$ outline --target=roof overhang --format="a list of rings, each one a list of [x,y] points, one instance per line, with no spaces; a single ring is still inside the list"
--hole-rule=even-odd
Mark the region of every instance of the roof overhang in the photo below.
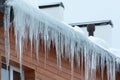
[[[103,20],[99,21],[95,21],[87,22],[80,23],[82,22],[76,23],[72,23],[68,24],[74,27],[75,26],[83,27],[86,27],[90,24],[92,24],[96,26],[100,26],[109,25],[112,27],[113,27],[113,24],[111,20]]]
[[[61,7],[65,8],[62,2],[57,2],[57,3],[45,4],[39,6],[40,9],[49,8],[57,7],[61,6]]]

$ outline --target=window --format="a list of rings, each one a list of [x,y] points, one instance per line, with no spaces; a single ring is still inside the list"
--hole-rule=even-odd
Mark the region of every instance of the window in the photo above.
[[[2,75],[1,80],[9,80],[8,70],[7,70],[3,68],[1,70],[1,77]]]
[[[20,78],[20,70],[18,68],[11,66],[10,67],[10,80],[20,80],[21,76]],[[24,75],[23,78],[24,80]]]
[[[9,73],[9,68],[8,71],[6,65],[2,63],[1,75],[1,77],[2,75],[1,80],[9,80],[9,76],[10,78]]]
[[[1,75],[2,75],[2,79],[0,80],[21,80],[20,77],[20,70],[17,68],[12,66],[11,65],[7,71],[6,66],[5,64],[2,64]],[[23,79],[24,80],[24,76],[22,77]],[[24,75],[24,74],[23,73],[23,75]]]

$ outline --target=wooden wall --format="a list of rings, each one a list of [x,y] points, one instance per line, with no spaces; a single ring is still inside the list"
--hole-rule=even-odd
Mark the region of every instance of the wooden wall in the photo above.
[[[3,15],[0,11],[0,22],[4,21],[3,20]]]
[[[0,80],[1,80],[1,52],[0,54]]]

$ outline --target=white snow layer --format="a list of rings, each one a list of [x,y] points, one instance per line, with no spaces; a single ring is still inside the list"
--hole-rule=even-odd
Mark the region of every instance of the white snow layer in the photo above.
[[[41,37],[43,41],[44,39],[45,58],[46,58],[47,51],[45,50],[50,49],[51,40],[53,42],[54,42],[56,49],[56,54],[58,67],[61,68],[61,61],[62,57],[68,58],[71,63],[71,75],[72,75],[71,79],[73,79],[74,71],[74,58],[80,68],[80,62],[84,63],[85,65],[85,80],[96,80],[96,70],[99,65],[101,68],[101,80],[103,80],[105,66],[106,66],[107,72],[107,80],[115,80],[115,77],[116,57],[109,52],[103,49],[92,42],[86,37],[85,37],[81,31],[76,31],[76,27],[75,29],[70,26],[56,20],[52,18],[45,13],[44,13],[37,7],[30,4],[30,1],[23,0],[17,1],[19,0],[10,0],[7,5],[10,6],[12,6],[14,11],[14,22],[13,20],[14,25],[14,29],[16,41],[16,49],[17,51],[20,55],[20,64],[21,76],[22,74],[22,57],[24,42],[25,39],[26,41],[28,37],[31,43],[31,49],[33,44],[35,45],[36,57],[39,61],[39,56],[38,58],[39,52],[38,52],[40,47],[39,45],[40,39]],[[5,40],[6,45],[6,48],[9,48],[8,45],[9,47],[9,36],[8,36],[5,35],[6,42]],[[5,28],[5,33],[9,35],[8,33],[9,26],[6,25]],[[9,14],[8,12],[8,17],[5,18],[5,22],[5,23],[9,24],[9,23],[6,19],[9,19]],[[6,49],[7,54],[10,53],[9,50],[10,49]]]
[[[109,50],[109,47],[106,41],[97,37],[90,36],[89,38],[88,36],[89,39],[97,45],[104,49]]]

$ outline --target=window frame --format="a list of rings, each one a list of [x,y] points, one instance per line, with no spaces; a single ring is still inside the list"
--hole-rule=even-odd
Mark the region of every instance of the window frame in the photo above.
[[[13,75],[14,77],[13,72],[15,71],[19,73],[20,73],[20,69],[13,66],[10,66],[10,80],[13,80]],[[23,80],[24,80],[24,71],[22,71],[23,75]]]
[[[9,72],[7,73],[8,75],[7,76],[9,77],[8,80],[10,80],[10,71],[10,67],[8,65],[8,71],[7,68],[6,63],[1,63],[1,70],[3,69]],[[1,72],[1,77],[2,75],[2,71]]]
[[[10,65],[8,68],[8,73],[9,71],[8,77],[9,75],[9,80],[13,80],[13,75],[14,77],[13,73],[14,71],[20,73],[20,69],[16,67]],[[5,63],[2,63],[2,67],[0,68],[7,70],[7,67]],[[23,75],[23,80],[25,79],[24,75],[24,71],[22,71]],[[2,75],[2,74],[1,73],[1,75]]]

